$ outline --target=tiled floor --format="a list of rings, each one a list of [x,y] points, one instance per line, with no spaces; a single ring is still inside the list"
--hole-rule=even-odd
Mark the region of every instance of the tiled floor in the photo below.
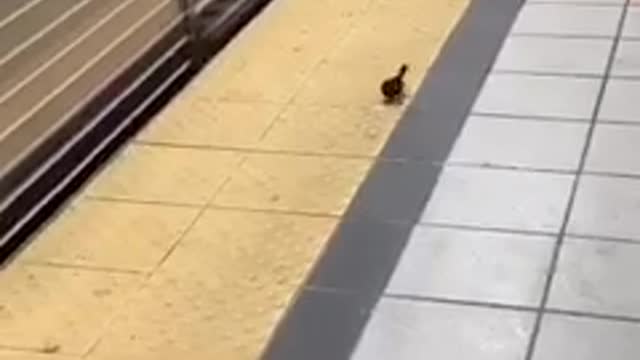
[[[444,167],[437,185],[364,332],[352,358],[356,360],[399,359],[586,360],[605,359],[628,360],[640,358],[640,290],[635,284],[640,264],[640,142],[640,2],[619,0],[528,1],[524,4]]]
[[[276,0],[272,6],[131,143],[0,276],[0,359],[195,359],[253,360],[259,357],[277,323],[297,291],[305,317],[316,309],[338,309],[315,314],[317,323],[293,322],[292,331],[306,338],[327,338],[352,352],[345,332],[360,337],[352,360],[478,360],[633,360],[640,358],[640,289],[635,285],[640,266],[640,164],[635,158],[640,146],[640,2],[625,0],[528,0],[524,4],[473,106],[448,158],[431,154],[416,159],[376,158],[404,109],[380,107],[375,74],[395,68],[400,57],[413,63],[409,85],[419,82],[467,2],[460,0],[426,2],[422,0]],[[340,223],[335,255],[305,288],[299,289],[347,210],[358,220]],[[417,107],[408,131],[420,142],[437,122],[419,117],[433,109]],[[386,287],[361,335],[357,323],[367,317],[358,296]],[[347,207],[374,162],[380,176],[359,188],[384,194]],[[321,348],[317,354],[289,352],[277,359],[346,359],[324,356]],[[416,193],[416,183],[437,184],[425,208],[421,206],[431,189]],[[381,193],[392,177],[398,189]],[[345,253],[356,253],[361,263],[351,263]],[[386,276],[399,256],[399,261],[385,287]],[[347,329],[333,329],[342,317]],[[455,123],[445,131],[454,136]],[[389,242],[401,237],[409,243]]]

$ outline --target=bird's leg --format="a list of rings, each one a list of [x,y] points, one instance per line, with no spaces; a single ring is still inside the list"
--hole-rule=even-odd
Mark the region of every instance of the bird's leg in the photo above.
[[[392,99],[392,102],[397,105],[401,105],[406,99],[410,94],[406,88],[403,88],[403,89],[397,96]]]
[[[395,98],[385,97],[383,101],[384,104],[387,105],[391,105],[396,103],[398,101]]]
[[[405,87],[402,92],[401,95],[403,99],[407,98],[412,96],[412,91],[409,91],[411,90],[407,88],[409,87]]]

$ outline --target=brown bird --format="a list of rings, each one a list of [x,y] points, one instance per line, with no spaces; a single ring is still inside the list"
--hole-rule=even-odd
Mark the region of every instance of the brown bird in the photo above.
[[[381,91],[385,98],[385,102],[389,103],[396,102],[401,99],[404,94],[404,88],[405,86],[403,78],[408,70],[408,65],[403,64],[400,68],[398,73],[394,76],[385,80],[381,85]]]

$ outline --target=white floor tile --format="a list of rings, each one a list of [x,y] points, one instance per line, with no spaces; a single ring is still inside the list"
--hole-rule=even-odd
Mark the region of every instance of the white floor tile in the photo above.
[[[636,126],[609,124],[598,124],[595,129],[593,137],[587,158],[586,170],[589,171],[635,175],[640,175],[640,162],[637,155],[640,154],[640,127]]]
[[[409,301],[390,299],[382,299],[368,324],[352,359],[357,360],[413,360],[422,359],[455,360],[467,359],[482,360],[508,360],[523,359],[532,326],[534,314],[499,310],[428,303],[418,303]]]
[[[614,39],[597,39],[563,38],[527,36],[514,36],[507,38],[494,66],[495,70],[576,74],[603,75]]]
[[[573,171],[577,170],[586,138],[588,127],[587,123],[558,122],[471,116],[466,122],[449,158],[450,163],[490,164],[504,166]]]
[[[540,334],[534,354],[533,360],[565,360],[569,359],[590,360],[601,360],[605,359],[618,360],[637,360],[640,356],[640,324],[636,324],[607,320],[572,317],[557,315],[545,315],[543,320]]]
[[[599,115],[599,120],[612,120],[617,121],[640,122],[640,101],[638,101],[638,94],[640,94],[640,79],[636,80],[622,79],[611,79],[607,84]]]
[[[558,232],[562,222],[574,176],[544,173],[524,172],[504,170],[447,167],[443,171],[430,201],[422,216],[422,222],[442,223],[495,228]]]
[[[460,230],[417,226],[414,231],[386,291],[393,294],[400,294],[518,305],[537,306],[541,299],[556,238],[551,236],[547,237],[478,231]]]
[[[587,175],[582,175],[569,221],[568,232],[573,234],[620,238],[635,239],[640,240],[640,191],[640,180],[627,178],[615,178]]]
[[[592,118],[596,98],[601,83],[600,79],[551,76],[540,76],[516,74],[492,74],[487,79],[474,105],[473,111],[477,112],[510,115],[555,117],[588,120]]]
[[[612,69],[612,76],[640,76],[640,41],[623,41],[625,40],[619,42]]]
[[[557,269],[554,277],[548,306],[553,308],[610,315],[640,317],[640,289],[637,285],[637,275],[640,271],[640,244],[617,243],[608,241],[586,240],[569,238],[564,243],[561,251]]]
[[[615,36],[623,7],[601,6],[578,6],[574,4],[542,3],[528,3],[523,7],[512,28],[512,33],[521,34],[575,35],[584,36]]]

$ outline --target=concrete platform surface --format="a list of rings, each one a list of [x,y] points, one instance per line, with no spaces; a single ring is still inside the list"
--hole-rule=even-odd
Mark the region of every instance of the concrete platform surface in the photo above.
[[[117,360],[210,359],[239,360],[258,358],[313,267],[406,107],[381,105],[378,84],[405,62],[411,66],[407,79],[411,91],[416,89],[466,7],[467,0],[430,1],[350,0],[275,0],[232,43],[77,195],[0,274],[0,359],[22,360],[59,359]]]

